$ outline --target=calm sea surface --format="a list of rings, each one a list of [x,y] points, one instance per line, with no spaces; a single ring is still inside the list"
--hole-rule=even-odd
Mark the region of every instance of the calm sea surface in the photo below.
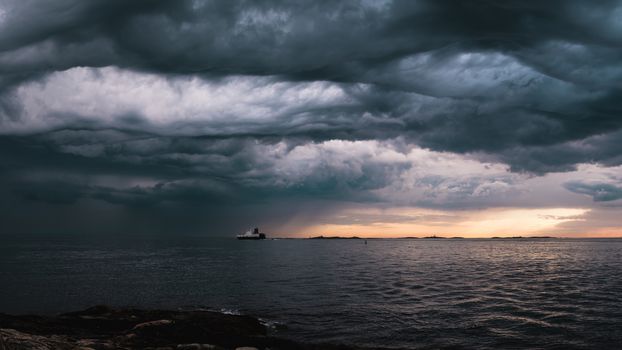
[[[306,341],[414,348],[443,347],[494,349],[518,348],[543,349],[622,349],[622,240],[369,240],[366,246],[362,240],[277,240],[255,241],[193,237],[179,238],[125,238],[121,239],[39,238],[4,239],[0,247],[0,313],[52,313],[76,310],[97,304],[154,308],[201,307],[252,314],[279,326],[272,331],[278,335]]]

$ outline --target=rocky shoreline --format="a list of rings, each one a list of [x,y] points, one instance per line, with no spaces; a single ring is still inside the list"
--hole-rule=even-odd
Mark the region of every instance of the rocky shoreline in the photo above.
[[[82,311],[50,316],[0,314],[0,350],[19,350],[24,349],[49,350],[152,349],[164,350],[183,349],[254,349],[263,350],[290,349],[313,350],[319,349],[334,350],[351,350],[360,349],[343,345],[327,344],[305,344],[286,339],[270,336],[266,327],[255,318],[248,316],[226,314],[210,311],[181,311],[161,310],[115,309],[105,306],[96,306]]]

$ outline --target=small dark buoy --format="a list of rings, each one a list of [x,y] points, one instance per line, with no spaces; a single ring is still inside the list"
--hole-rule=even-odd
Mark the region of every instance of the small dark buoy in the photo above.
[[[365,239],[364,244],[367,245],[367,240],[366,241]]]

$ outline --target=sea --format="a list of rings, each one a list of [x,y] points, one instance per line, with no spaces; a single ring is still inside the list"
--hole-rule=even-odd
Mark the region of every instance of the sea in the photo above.
[[[54,236],[4,237],[0,249],[0,312],[16,314],[52,314],[83,309],[100,303],[120,307],[205,309],[256,316],[269,327],[271,334],[300,341],[336,343],[359,346],[416,349],[622,349],[622,239],[392,239],[346,240],[272,239],[260,241],[238,241],[232,238],[214,238],[197,236],[137,237]]]

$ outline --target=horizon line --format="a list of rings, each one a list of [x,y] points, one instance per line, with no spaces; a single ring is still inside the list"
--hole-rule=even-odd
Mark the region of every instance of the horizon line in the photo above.
[[[328,236],[320,235],[318,236],[268,236],[267,239],[346,239],[622,239],[622,236],[602,237],[604,236],[585,236],[581,237],[567,236],[501,236],[479,237],[449,236],[440,236],[436,235],[428,236],[393,236],[389,237],[371,236]],[[229,236],[218,236],[223,238]]]

